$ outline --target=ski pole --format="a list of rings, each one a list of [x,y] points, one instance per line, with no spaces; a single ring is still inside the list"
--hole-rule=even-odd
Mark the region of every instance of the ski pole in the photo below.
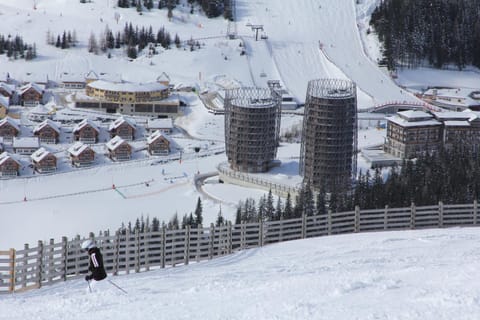
[[[88,285],[90,293],[92,293],[92,289],[90,284],[90,280],[86,281],[88,282]]]
[[[126,294],[128,294],[127,291],[126,291],[116,284],[110,280],[108,280],[108,282],[117,288],[121,291]]]

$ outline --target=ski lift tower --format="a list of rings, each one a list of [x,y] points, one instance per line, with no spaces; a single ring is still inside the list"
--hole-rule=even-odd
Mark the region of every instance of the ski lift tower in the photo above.
[[[264,25],[257,25],[247,24],[247,26],[250,26],[253,32],[254,30],[256,34],[255,39],[257,42],[258,40],[258,32],[259,30],[264,31],[263,26]]]

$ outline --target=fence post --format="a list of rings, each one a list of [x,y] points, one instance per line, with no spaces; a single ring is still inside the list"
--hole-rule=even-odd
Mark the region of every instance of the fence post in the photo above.
[[[415,227],[416,208],[415,204],[412,201],[411,205],[410,222],[410,229],[414,229]]]
[[[10,267],[9,265],[10,273],[10,282],[9,291],[13,293],[15,290],[15,270],[16,264],[15,266],[16,253],[15,249],[11,248],[9,253]]]
[[[119,268],[120,262],[119,254],[120,246],[120,232],[118,231],[116,231],[115,235],[114,254],[114,262],[115,260],[114,266],[113,275],[118,275]]]
[[[327,217],[327,227],[328,235],[331,235],[332,233],[332,211],[330,210],[328,210]]]
[[[68,258],[68,242],[67,237],[63,236],[62,239],[62,247],[63,265],[63,272],[62,277],[65,282],[67,279]]]
[[[443,202],[441,201],[439,201],[438,208],[439,216],[438,220],[439,228],[442,228],[443,226],[443,217],[444,213]]]
[[[27,243],[25,244],[24,245],[24,250],[25,252],[23,256],[24,261],[23,264],[23,274],[21,278],[22,280],[22,288],[26,288],[27,284],[27,272],[28,260],[28,256],[29,244]]]
[[[38,242],[38,247],[37,260],[36,265],[37,263],[37,277],[38,281],[37,284],[38,288],[41,288],[42,284],[43,264],[43,243],[40,239]]]
[[[151,231],[149,228],[145,228],[144,233],[143,231],[144,249],[144,255],[145,265],[146,271],[150,271],[150,262],[149,251],[150,245]]]
[[[478,209],[478,204],[476,198],[473,203],[473,219],[474,217],[473,221],[474,225],[477,225],[478,217],[477,219]]]
[[[263,220],[260,220],[259,223],[259,245],[260,247],[264,245],[263,234],[263,229],[264,225]]]
[[[125,242],[125,268],[126,274],[129,274],[130,270],[130,233],[129,229],[126,229]]]
[[[135,230],[135,270],[136,273],[140,272],[140,241],[139,230],[137,227]]]
[[[189,264],[190,246],[190,225],[187,225],[185,231],[185,237],[184,244],[185,242],[184,249],[184,261],[185,265],[187,265]]]
[[[354,232],[357,233],[360,231],[360,208],[357,204],[355,207],[354,230]]]
[[[197,225],[197,235],[196,252],[196,261],[199,262],[200,260],[201,251],[202,237],[203,226],[200,224],[201,225]]]
[[[48,273],[48,280],[49,284],[52,280],[53,282],[53,272],[55,269],[54,262],[54,239],[50,239],[49,244],[50,245],[48,259],[48,265],[47,269]]]
[[[214,244],[215,232],[215,228],[213,224],[213,222],[210,226],[210,237],[209,254],[209,259],[212,259],[214,255]]]
[[[303,211],[302,216],[302,223],[301,238],[304,239],[306,238],[307,232],[306,227],[307,229],[307,217],[305,213]]]
[[[385,205],[384,214],[384,230],[387,230],[388,228],[388,214],[389,206],[387,205]]]
[[[162,241],[161,250],[161,267],[164,268],[165,268],[166,258],[166,228],[164,225],[162,228],[162,235],[161,233],[162,238],[161,243]]]
[[[232,237],[233,239],[232,230],[232,226],[231,221],[229,221],[227,222],[228,228],[228,253],[231,254],[232,252],[233,242]]]

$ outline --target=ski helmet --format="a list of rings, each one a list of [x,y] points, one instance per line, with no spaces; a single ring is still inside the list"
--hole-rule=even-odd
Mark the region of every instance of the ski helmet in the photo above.
[[[81,247],[83,250],[87,250],[92,248],[95,247],[95,244],[93,240],[89,239],[88,239],[84,241],[83,242],[81,246]]]

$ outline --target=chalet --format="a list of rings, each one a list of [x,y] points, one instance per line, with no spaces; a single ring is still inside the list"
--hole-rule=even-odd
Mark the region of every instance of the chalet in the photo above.
[[[4,152],[0,154],[0,176],[3,177],[11,177],[18,176],[19,174],[20,169],[21,165],[20,162],[7,152]]]
[[[156,81],[167,87],[170,87],[170,81],[171,81],[169,76],[164,72],[163,72],[157,77]]]
[[[122,117],[120,117],[110,124],[109,129],[110,134],[111,138],[118,136],[125,140],[130,141],[134,140],[135,130],[135,124],[131,121],[126,118]]]
[[[168,155],[170,151],[170,140],[163,134],[159,131],[157,130],[147,138],[147,140],[148,152],[152,155]]]
[[[2,82],[0,82],[0,96],[3,96],[8,98],[11,99],[14,97],[15,91],[15,86]]]
[[[146,129],[149,134],[151,134],[158,130],[159,131],[166,134],[171,134],[173,130],[173,119],[169,118],[164,118],[162,119],[149,119],[147,120]]]
[[[16,154],[26,155],[30,155],[34,153],[35,151],[39,149],[40,145],[38,137],[23,137],[19,138],[14,136],[13,141],[13,149]]]
[[[9,107],[10,101],[8,97],[3,97],[5,96],[0,95],[0,119],[4,118],[6,115]]]
[[[43,143],[54,144],[58,143],[60,134],[60,129],[58,125],[50,119],[46,119],[41,123],[33,130],[33,134],[39,138],[39,141]]]
[[[38,84],[34,83],[30,83],[19,89],[20,90],[19,95],[20,96],[20,100],[23,106],[29,107],[33,107],[42,102],[44,91]]]
[[[88,84],[94,81],[96,81],[100,79],[98,75],[93,71],[89,71],[85,77],[85,83]]]
[[[35,171],[39,173],[48,173],[55,172],[57,168],[57,160],[56,156],[51,153],[44,148],[42,147],[33,153],[31,156],[32,163]]]
[[[98,138],[100,131],[98,127],[90,120],[89,119],[85,119],[78,123],[73,130],[73,134],[74,138],[75,141],[79,141],[84,143],[93,144],[98,142]]]
[[[9,117],[7,117],[1,120],[0,121],[0,137],[2,137],[6,140],[11,140],[15,137],[20,133],[20,128],[16,121]]]
[[[56,112],[56,107],[54,104],[48,103],[44,105],[43,104],[39,104],[31,109],[29,113],[28,114],[28,118],[33,121],[43,121],[46,119],[51,119],[53,114]]]
[[[132,148],[130,144],[124,140],[119,136],[116,136],[110,140],[106,145],[109,156],[112,160],[117,161],[123,161],[130,160],[131,158],[132,152]]]
[[[72,166],[83,167],[92,165],[95,159],[95,152],[87,145],[79,141],[71,146],[68,151]]]

